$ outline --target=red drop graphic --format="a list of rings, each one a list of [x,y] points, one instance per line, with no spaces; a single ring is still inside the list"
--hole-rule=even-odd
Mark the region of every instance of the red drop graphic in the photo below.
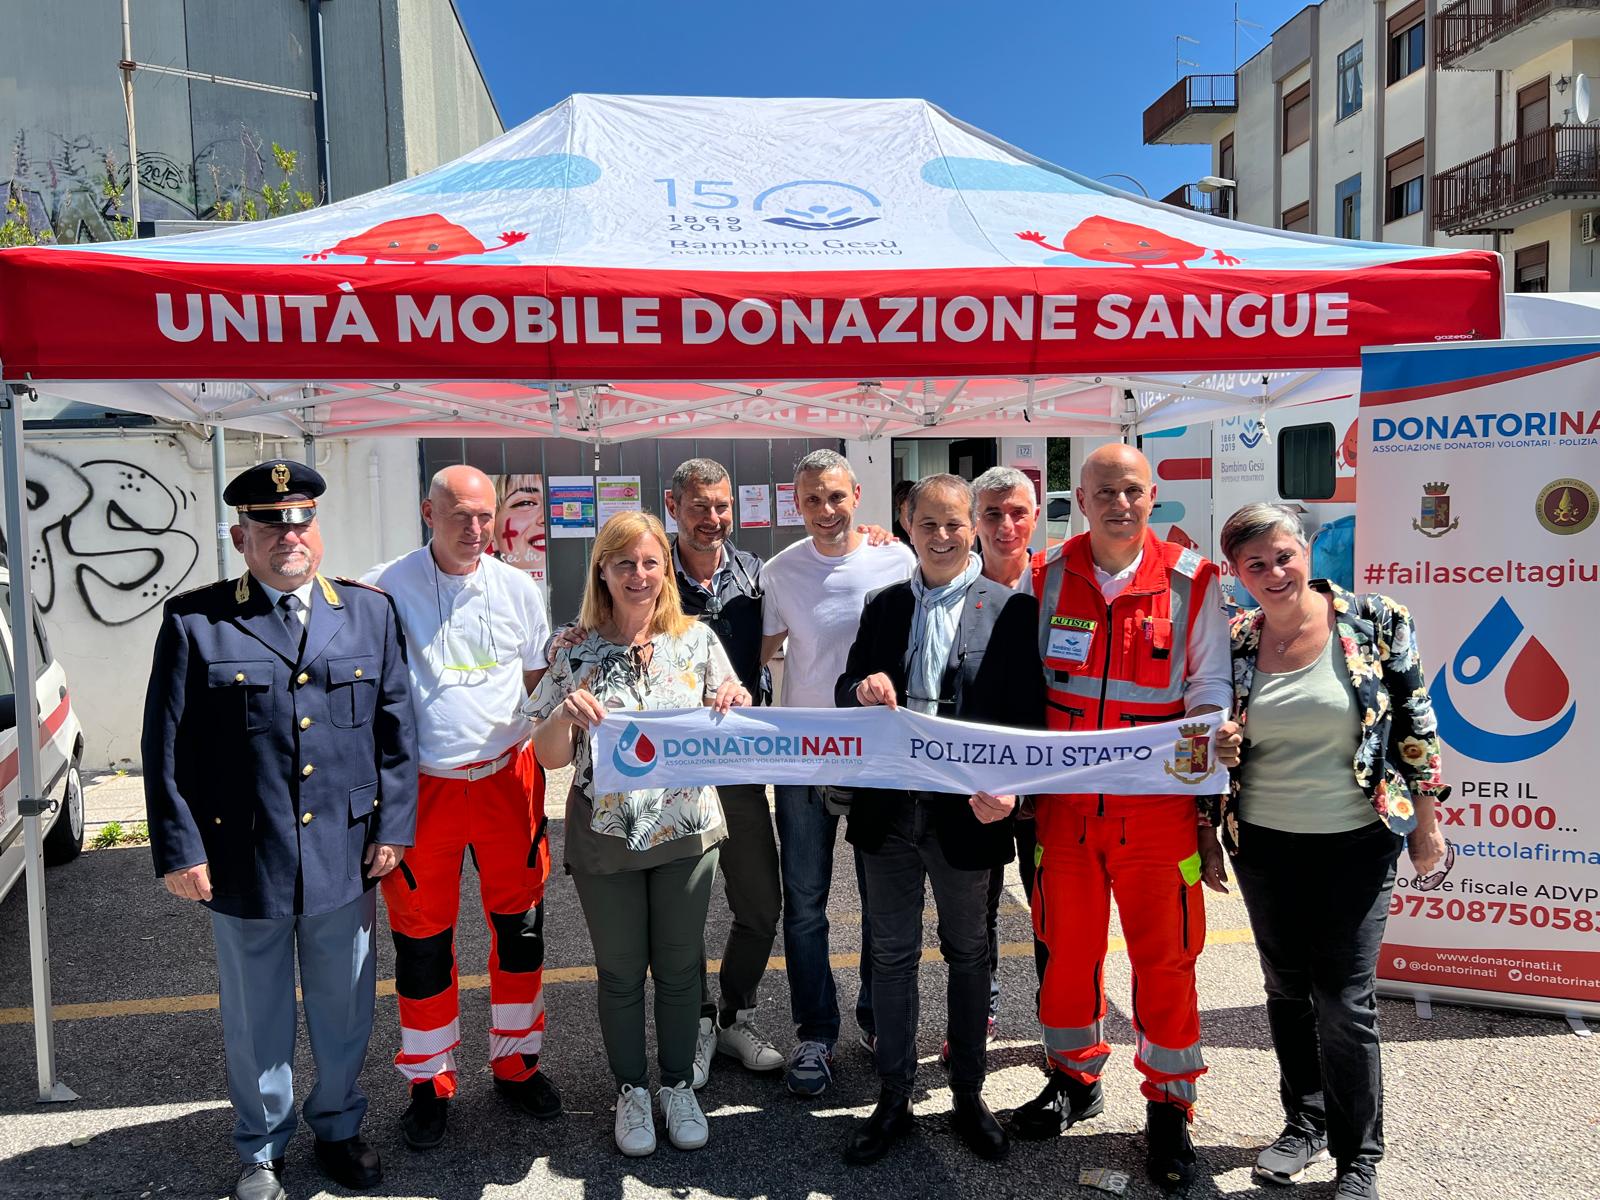
[[[1569,681],[1555,660],[1536,638],[1530,638],[1514,662],[1507,675],[1505,693],[1508,705],[1516,716],[1531,723],[1544,722],[1558,715],[1567,704],[1570,688]]]
[[[651,741],[641,732],[638,737],[634,750],[637,759],[642,765],[653,761],[656,755],[656,749]]]

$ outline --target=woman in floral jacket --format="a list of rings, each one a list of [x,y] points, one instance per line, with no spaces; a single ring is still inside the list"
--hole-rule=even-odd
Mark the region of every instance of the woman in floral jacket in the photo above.
[[[558,642],[546,675],[522,711],[536,721],[532,736],[539,761],[550,769],[576,762],[565,819],[565,854],[596,953],[600,1026],[609,1062],[620,1089],[614,1130],[618,1148],[628,1156],[648,1155],[656,1146],[647,1068],[644,996],[646,968],[654,980],[660,1086],[657,1096],[669,1139],[679,1150],[704,1146],[710,1130],[691,1085],[700,1009],[703,933],[718,853],[727,830],[714,788],[705,787],[643,788],[627,792],[596,794],[588,731],[611,710],[662,710],[711,705],[719,711],[752,703],[714,633],[682,611],[665,530],[653,515],[635,512],[615,515],[602,528],[593,549],[580,617],[586,636],[575,644]]]
[[[1297,1183],[1311,1163],[1336,1159],[1338,1200],[1376,1198],[1376,1168],[1383,1151],[1381,1080],[1375,988],[1377,963],[1402,844],[1420,877],[1439,869],[1448,851],[1436,820],[1435,801],[1449,795],[1440,782],[1439,743],[1411,620],[1406,608],[1381,595],[1355,596],[1310,575],[1309,550],[1298,515],[1284,505],[1254,504],[1235,512],[1220,534],[1222,552],[1260,607],[1232,622],[1235,716],[1218,731],[1218,760],[1232,769],[1232,790],[1209,817],[1232,857],[1255,934],[1266,983],[1268,1022],[1280,1069],[1280,1093],[1288,1121],[1280,1137],[1257,1158],[1256,1174],[1279,1183]],[[1212,844],[1204,856],[1223,881],[1222,856]]]

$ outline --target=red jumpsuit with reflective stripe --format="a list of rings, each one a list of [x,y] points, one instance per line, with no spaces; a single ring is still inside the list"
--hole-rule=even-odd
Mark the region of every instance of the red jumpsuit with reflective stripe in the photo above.
[[[1196,1080],[1204,1071],[1193,966],[1206,937],[1197,852],[1197,813],[1193,796],[1053,794],[1036,799],[1039,860],[1032,901],[1036,933],[1048,946],[1048,961],[1040,997],[1040,1017],[1050,1064],[1087,1084],[1098,1079],[1110,1054],[1103,1027],[1106,1005],[1103,975],[1111,897],[1115,896],[1133,972],[1132,1019],[1138,1038],[1135,1066],[1146,1077],[1141,1090],[1148,1099],[1193,1108]],[[1034,592],[1040,600],[1040,644],[1047,680],[1047,727],[1054,729],[1099,729],[1181,718],[1195,618],[1216,567],[1192,552],[1147,534],[1142,559],[1128,588],[1108,604],[1096,581],[1088,534],[1078,536],[1033,563]]]
[[[420,775],[416,840],[398,868],[380,881],[396,950],[396,982],[401,1042],[395,1066],[411,1085],[431,1080],[438,1095],[450,1098],[457,1089],[455,1047],[460,1042],[457,968],[453,940],[460,899],[463,856],[471,848],[491,937],[488,965],[490,1000],[489,1060],[495,1077],[517,1082],[537,1072],[546,1024],[542,974],[544,961],[543,900],[551,865],[543,806],[546,779],[530,744],[523,744],[506,767],[476,781]]]

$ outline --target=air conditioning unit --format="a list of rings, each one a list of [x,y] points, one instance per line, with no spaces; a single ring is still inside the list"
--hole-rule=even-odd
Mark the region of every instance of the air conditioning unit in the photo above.
[[[1592,210],[1581,214],[1580,221],[1580,241],[1586,244],[1600,241],[1600,210]]]

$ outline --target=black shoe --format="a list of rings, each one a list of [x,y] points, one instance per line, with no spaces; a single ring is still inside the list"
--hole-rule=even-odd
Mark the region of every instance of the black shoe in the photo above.
[[[1273,1144],[1260,1151],[1254,1171],[1257,1178],[1279,1185],[1290,1185],[1300,1182],[1306,1175],[1310,1165],[1327,1161],[1329,1157],[1326,1133],[1310,1132],[1294,1124],[1288,1124]]]
[[[954,1098],[954,1109],[951,1120],[951,1127],[959,1138],[979,1157],[989,1160],[1003,1159],[1009,1151],[1010,1142],[1005,1130],[979,1095],[958,1094]]]
[[[315,1157],[324,1174],[340,1185],[352,1190],[366,1190],[377,1186],[382,1182],[383,1176],[378,1152],[357,1135],[340,1141],[325,1141],[318,1139],[315,1144]]]
[[[410,1090],[410,1104],[399,1122],[405,1140],[411,1148],[421,1151],[431,1150],[441,1144],[446,1130],[449,1099],[438,1096],[431,1079],[412,1086]]]
[[[871,1115],[856,1128],[844,1152],[844,1162],[853,1165],[864,1165],[878,1160],[886,1154],[895,1141],[911,1131],[914,1125],[909,1098],[893,1096],[886,1093],[882,1095]]]
[[[1334,1196],[1335,1200],[1378,1200],[1375,1172],[1369,1165],[1358,1163],[1339,1169]]]
[[[244,1164],[231,1195],[232,1200],[287,1200],[287,1194],[281,1183],[284,1160],[280,1159]]]
[[[1195,1173],[1196,1155],[1188,1131],[1188,1111],[1175,1104],[1147,1102],[1147,1172],[1150,1179],[1167,1192],[1181,1192],[1192,1183]]]
[[[520,1081],[512,1081],[495,1077],[494,1084],[496,1091],[522,1110],[541,1120],[553,1119],[562,1113],[562,1102],[559,1091],[547,1080],[542,1070]]]
[[[1099,1080],[1087,1085],[1060,1070],[1051,1070],[1045,1087],[1039,1096],[1005,1115],[1012,1135],[1025,1140],[1041,1140],[1058,1136],[1077,1123],[1100,1115],[1104,1108],[1103,1092]]]

